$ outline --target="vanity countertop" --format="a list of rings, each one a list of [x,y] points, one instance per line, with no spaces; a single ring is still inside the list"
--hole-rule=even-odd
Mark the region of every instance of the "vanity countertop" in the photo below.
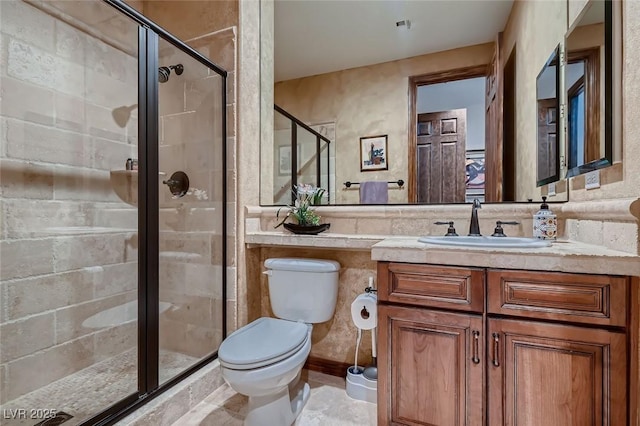
[[[551,246],[542,248],[448,247],[419,242],[417,237],[400,236],[386,238],[372,246],[371,251],[372,259],[378,261],[390,261],[397,262],[486,267],[505,269],[516,269],[601,274],[640,276],[640,256],[632,254],[574,241],[554,241]]]

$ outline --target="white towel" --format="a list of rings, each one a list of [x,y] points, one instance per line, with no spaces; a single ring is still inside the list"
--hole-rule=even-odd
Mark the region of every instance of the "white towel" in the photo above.
[[[360,184],[359,195],[361,204],[388,204],[388,183],[385,181],[366,181],[361,183]]]

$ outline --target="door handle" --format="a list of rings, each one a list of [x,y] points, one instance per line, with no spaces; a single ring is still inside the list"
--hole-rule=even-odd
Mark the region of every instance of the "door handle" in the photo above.
[[[499,347],[499,333],[492,333],[493,341],[493,346],[492,363],[495,367],[499,367],[500,366],[499,357],[498,359]]]
[[[479,364],[480,360],[478,356],[479,348],[479,340],[480,332],[476,330],[472,331],[473,337],[473,349],[472,362],[475,364]]]

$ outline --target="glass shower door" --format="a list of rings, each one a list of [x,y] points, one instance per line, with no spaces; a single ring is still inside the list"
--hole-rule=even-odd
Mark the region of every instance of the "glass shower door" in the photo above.
[[[159,329],[159,383],[163,383],[217,351],[224,334],[224,288],[225,260],[222,255],[225,242],[223,237],[226,185],[223,152],[224,111],[225,105],[223,78],[205,65],[161,38],[158,47],[159,84],[158,89],[159,129],[159,292],[160,306]]]

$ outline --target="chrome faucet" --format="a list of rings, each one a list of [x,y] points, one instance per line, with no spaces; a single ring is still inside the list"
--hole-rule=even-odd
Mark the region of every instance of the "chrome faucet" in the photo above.
[[[472,204],[472,209],[470,225],[469,230],[469,236],[481,236],[478,219],[477,209],[481,209],[481,204],[479,199],[475,198]]]

